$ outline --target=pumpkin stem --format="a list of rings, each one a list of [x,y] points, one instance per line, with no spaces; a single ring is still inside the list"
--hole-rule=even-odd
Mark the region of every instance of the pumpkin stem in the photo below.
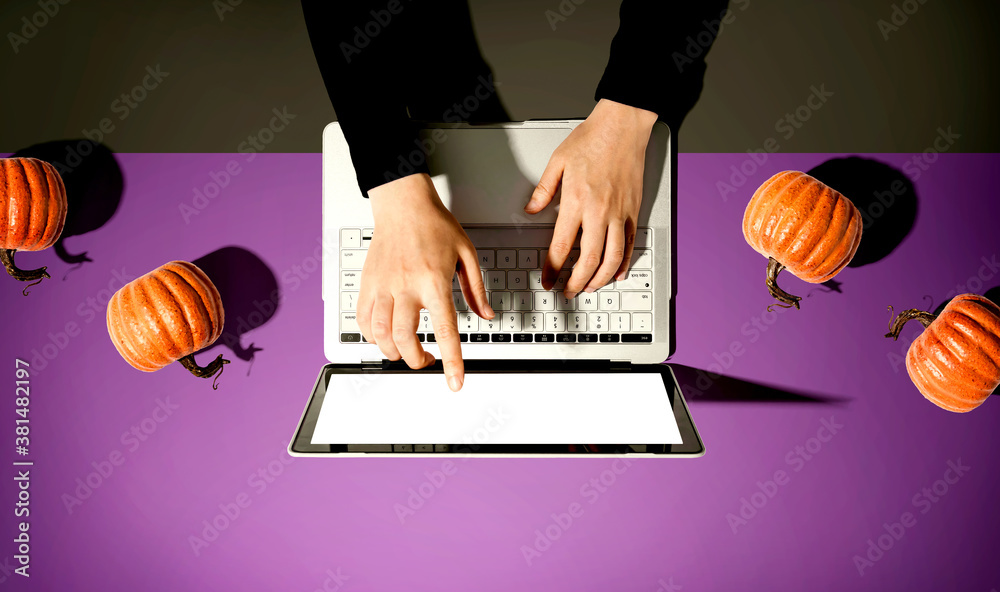
[[[14,261],[14,256],[17,250],[9,249],[0,249],[0,262],[2,262],[8,274],[19,281],[34,281],[23,289],[22,294],[26,296],[28,295],[27,289],[37,284],[43,279],[52,277],[47,272],[47,267],[44,266],[34,270],[23,270],[18,268]]]
[[[225,365],[231,362],[223,358],[222,353],[206,367],[200,367],[194,359],[193,354],[188,355],[177,360],[194,375],[200,378],[209,378],[214,376],[213,386],[213,390],[217,390],[217,382],[222,373]]]
[[[917,319],[926,329],[937,317],[937,315],[916,309],[908,309],[899,313],[894,320],[890,320],[890,329],[888,333],[883,336],[887,338],[891,337],[895,342],[898,338],[904,325],[910,320]],[[891,317],[894,308],[890,305],[888,308]]]
[[[767,268],[767,285],[770,295],[784,304],[774,304],[770,306],[779,306],[785,308],[800,308],[799,302],[802,298],[789,294],[784,291],[777,285],[776,281],[778,274],[786,267],[770,256]],[[768,310],[771,310],[769,305]]]

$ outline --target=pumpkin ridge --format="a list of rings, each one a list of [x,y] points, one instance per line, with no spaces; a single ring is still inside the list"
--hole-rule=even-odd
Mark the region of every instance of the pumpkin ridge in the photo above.
[[[822,232],[815,233],[816,237],[816,241],[810,248],[808,252],[802,257],[796,258],[804,262],[804,265],[808,266],[812,260],[813,256],[816,251],[823,243],[833,223],[835,211],[831,210],[825,217],[825,225]],[[814,203],[818,206],[821,200],[817,199]],[[825,191],[832,191],[832,188],[826,187]],[[811,214],[807,222],[811,220]]]
[[[838,237],[835,233],[844,226],[845,216],[849,219],[850,211],[842,207],[840,199],[832,201],[827,224],[817,243],[817,250],[813,250],[808,258],[801,262],[797,267],[801,269],[810,269],[814,271],[806,277],[799,276],[804,280],[809,281],[827,275],[831,271],[828,262],[835,251],[836,245],[843,240],[844,234],[842,229]]]
[[[981,398],[979,395],[983,390],[969,383],[963,376],[955,377],[949,375],[957,373],[954,368],[947,368],[942,369],[941,365],[945,363],[938,353],[945,345],[937,332],[937,328],[933,326],[929,329],[929,336],[934,339],[925,341],[923,357],[924,363],[934,378],[939,398],[950,397],[966,405],[975,406]],[[935,347],[935,343],[940,344],[940,348]],[[958,368],[964,368],[961,363]]]
[[[221,335],[224,324],[224,310],[221,304],[221,300],[217,289],[205,273],[195,265],[185,261],[175,262],[186,274],[180,274],[198,295],[209,322],[210,330],[201,349],[207,347],[216,341]]]
[[[151,274],[147,274],[137,282],[133,290],[134,297],[142,297],[133,299],[133,317],[142,320],[141,328],[134,333],[140,340],[142,344],[142,350],[147,360],[160,367],[166,366],[172,361],[166,355],[161,352],[161,347],[156,343],[154,338],[159,338],[164,336],[166,332],[159,319],[159,315],[155,313],[147,287],[146,282]]]
[[[127,319],[133,318],[134,304],[134,285],[128,284],[117,293],[115,322],[113,326],[121,344],[130,354],[125,358],[132,364],[147,372],[159,369],[155,364],[150,363],[149,359],[142,350],[141,340],[135,337],[136,331],[127,329],[124,325]]]
[[[784,254],[785,250],[782,243],[781,237],[791,235],[793,236],[788,240],[794,240],[794,235],[801,225],[796,218],[797,214],[795,206],[796,202],[801,199],[804,192],[797,189],[803,185],[802,180],[805,174],[799,173],[793,180],[784,184],[772,197],[772,201],[776,206],[781,205],[781,211],[776,215],[769,211],[767,220],[774,220],[773,224],[768,227],[761,236],[769,240],[768,251]],[[784,196],[790,192],[793,196],[789,202],[785,203]],[[781,230],[788,230],[784,235]],[[793,187],[797,191],[792,191]]]
[[[155,278],[162,284],[177,305],[179,312],[184,320],[184,334],[189,344],[184,351],[188,353],[194,353],[204,348],[204,339],[198,339],[195,330],[198,324],[198,317],[192,314],[189,302],[195,300],[177,292],[174,282],[160,277]],[[175,278],[182,283],[190,285],[185,278],[172,269],[166,266],[159,271],[166,277]],[[202,305],[198,312],[207,313]]]
[[[992,382],[989,376],[982,373],[978,367],[982,360],[972,360],[982,356],[981,348],[952,322],[939,324],[934,334],[938,337],[942,349],[955,359],[953,371],[960,369],[968,372],[974,383],[980,390],[984,390],[985,386]],[[956,351],[956,347],[961,347],[965,352]]]
[[[966,393],[964,385],[952,384],[947,375],[940,367],[936,356],[929,351],[934,347],[930,344],[929,337],[936,337],[933,333],[925,333],[920,336],[920,346],[915,353],[922,368],[926,371],[924,375],[926,385],[935,402],[942,400],[949,396],[959,402],[967,405],[971,399]]]
[[[1000,376],[1000,353],[995,357],[994,352],[998,345],[997,340],[989,327],[987,327],[977,319],[971,316],[961,309],[952,308],[946,312],[958,319],[964,319],[964,321],[958,322],[952,321],[951,325],[971,342],[981,354],[984,358],[988,359],[997,371],[996,375]],[[993,341],[993,348],[982,347],[977,339],[987,334]],[[963,322],[967,322],[974,326],[966,326]]]
[[[842,206],[847,214],[846,222],[843,227],[834,246],[817,268],[828,271],[816,279],[826,277],[839,272],[851,260],[848,256],[855,247],[854,243],[859,237],[857,232],[851,232],[854,222],[858,219],[855,206],[842,196],[837,200],[837,206]],[[851,234],[851,243],[846,241]]]
[[[7,159],[0,159],[0,190],[3,195],[7,196],[7,208],[0,208],[0,248],[6,249],[9,243],[8,239],[9,221],[9,208],[13,196],[10,195]]]
[[[822,191],[816,192],[817,187],[813,184],[809,183],[807,179],[803,179],[806,175],[800,178],[803,189],[795,192],[793,197],[779,226],[780,230],[785,231],[781,233],[782,239],[773,245],[774,250],[781,253],[783,260],[794,254],[794,246],[799,243],[799,238],[814,212],[819,209],[822,202]],[[803,205],[810,208],[808,212],[803,215],[802,209]]]
[[[193,332],[184,313],[180,297],[159,276],[161,269],[149,275],[146,288],[151,289],[160,288],[167,296],[162,296],[157,291],[156,305],[151,307],[157,319],[165,329],[165,336],[164,343],[160,350],[165,350],[168,358],[180,358],[194,351],[195,341]],[[187,346],[177,338],[187,341],[191,346]]]
[[[993,340],[992,342],[995,348],[1000,349],[1000,313],[1000,309],[991,300],[975,295],[968,295],[964,297],[957,297],[954,306],[954,310],[961,311],[968,317],[976,321]],[[967,296],[977,296],[972,298]]]
[[[908,355],[906,361],[906,366],[911,379],[915,386],[924,398],[933,403],[955,412],[960,412],[963,410],[952,404],[938,397],[933,384],[927,377],[924,369],[921,364],[913,359]]]
[[[49,208],[52,195],[48,190],[48,184],[47,175],[42,162],[33,159],[30,161],[32,171],[30,180],[34,183],[28,185],[32,187],[32,194],[36,193],[34,188],[37,184],[39,197],[37,207],[34,199],[30,199],[31,206],[29,219],[28,238],[35,237],[30,245],[26,245],[22,250],[39,251],[45,240],[45,227],[49,221]]]
[[[23,191],[18,191],[18,183],[15,183],[15,192],[12,199],[8,201],[8,220],[11,225],[11,229],[14,233],[14,240],[13,244],[19,245],[23,244],[26,238],[28,225],[19,223],[22,216],[22,206],[21,201],[26,201],[30,212],[30,195],[26,197],[22,195]],[[24,184],[26,185],[27,181],[23,165],[19,159],[12,159],[16,166],[20,171],[20,176],[24,178]],[[20,233],[23,228],[24,233],[23,237]]]
[[[788,175],[782,177],[780,187],[773,193],[762,207],[760,219],[761,224],[757,233],[759,244],[765,252],[772,251],[774,228],[780,224],[786,209],[780,198],[783,194],[794,181],[788,181],[789,176],[797,180],[801,174],[793,171],[788,171]]]
[[[47,215],[42,237],[43,248],[47,248],[53,245],[60,237],[65,223],[67,203],[64,185],[58,172],[53,166],[47,164],[43,167],[49,194],[49,204],[54,203],[56,210],[55,215]]]
[[[766,205],[771,203],[769,200],[765,205],[765,201],[764,197],[767,193],[768,189],[777,183],[779,178],[784,176],[792,171],[783,171],[773,175],[758,188],[753,195],[744,215],[744,237],[754,242],[750,245],[760,253],[763,254],[763,248],[759,241],[759,237],[761,233],[761,226],[765,218],[761,214],[760,209]]]

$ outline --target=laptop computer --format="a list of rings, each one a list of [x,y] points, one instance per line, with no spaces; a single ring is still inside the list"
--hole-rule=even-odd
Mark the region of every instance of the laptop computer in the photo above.
[[[444,455],[509,456],[556,455],[564,456],[641,455],[657,457],[700,456],[705,450],[672,371],[663,361],[672,353],[672,205],[670,129],[662,122],[655,125],[646,154],[643,198],[629,276],[592,293],[564,299],[561,289],[580,253],[574,249],[552,292],[541,287],[541,271],[556,219],[558,198],[539,215],[522,212],[552,153],[581,121],[561,120],[487,124],[425,124],[413,153],[399,157],[399,175],[425,157],[437,192],[475,244],[495,319],[484,320],[468,309],[456,279],[452,286],[467,375],[462,390],[453,394],[446,385],[429,313],[421,312],[418,339],[438,360],[431,368],[411,370],[401,361],[387,361],[377,346],[365,341],[358,327],[355,310],[367,247],[376,231],[370,206],[359,188],[346,140],[337,122],[326,127],[323,138],[323,255],[324,345],[327,363],[321,370],[289,447],[289,454],[305,456],[399,456]]]

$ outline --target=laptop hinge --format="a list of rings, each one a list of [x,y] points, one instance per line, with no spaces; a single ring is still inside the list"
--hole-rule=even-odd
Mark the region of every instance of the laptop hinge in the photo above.
[[[632,368],[632,363],[628,360],[611,360],[609,366],[611,371],[630,371]]]
[[[381,370],[385,368],[385,364],[389,360],[382,359],[378,360],[361,360],[361,368],[364,370]]]

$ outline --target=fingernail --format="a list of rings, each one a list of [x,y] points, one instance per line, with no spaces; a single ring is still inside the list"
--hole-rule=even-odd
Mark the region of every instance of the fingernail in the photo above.
[[[589,286],[587,287],[586,287],[584,291],[587,293],[593,293],[595,290],[595,288]]]
[[[448,378],[448,382],[450,389],[454,392],[459,391],[462,387],[462,380],[457,376],[452,376]]]
[[[566,292],[565,294],[565,298],[568,299],[573,299],[577,294],[577,292]]]
[[[615,278],[618,280],[625,280],[627,277],[628,272],[626,271],[625,271],[621,273]]]

